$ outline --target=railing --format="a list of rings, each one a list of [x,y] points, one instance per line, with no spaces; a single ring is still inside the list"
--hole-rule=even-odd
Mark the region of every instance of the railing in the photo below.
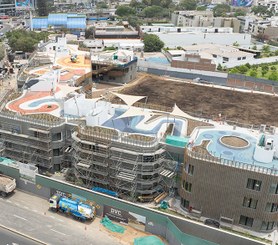
[[[116,131],[115,132],[109,131],[104,132],[91,130],[87,129],[82,129],[80,127],[76,133],[80,134],[80,139],[88,139],[94,141],[98,141],[98,139],[103,139],[107,141],[108,142],[114,141],[115,142],[126,144],[134,146],[147,147],[152,147],[157,145],[158,144],[158,140],[159,139],[155,138],[151,141],[149,141],[137,140],[126,137],[127,135],[123,133]],[[106,127],[102,129],[105,131]],[[76,135],[75,135],[75,136],[79,137]]]
[[[278,176],[278,169],[272,168],[263,167],[252,164],[245,163],[238,161],[225,159],[220,157],[216,157],[208,154],[204,154],[197,152],[190,150],[192,149],[187,149],[186,152],[187,155],[192,158],[201,160],[214,163],[223,165],[227,166],[241,169],[255,172],[269,175]]]
[[[0,118],[1,117],[5,118],[19,121],[29,123],[32,125],[33,124],[49,127],[55,127],[62,126],[65,122],[65,120],[60,118],[59,119],[58,121],[50,122],[46,120],[41,120],[30,117],[28,117],[20,115],[10,112],[1,112]]]

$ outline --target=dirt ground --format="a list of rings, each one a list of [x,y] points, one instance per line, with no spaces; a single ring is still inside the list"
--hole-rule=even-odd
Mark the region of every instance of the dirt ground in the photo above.
[[[100,230],[109,234],[109,236],[114,237],[124,245],[133,245],[134,243],[134,239],[140,237],[149,236],[153,236],[153,234],[146,232],[141,231],[129,226],[124,226],[126,229],[124,233],[123,234],[115,232],[112,232],[100,224]],[[163,242],[166,245],[168,244],[165,240],[160,238]]]
[[[177,81],[147,74],[143,75],[141,74],[139,79],[135,83],[129,84],[119,92],[126,94],[148,96],[148,100],[147,104],[151,104],[159,106],[173,107],[175,103],[184,111],[193,116],[197,114],[204,117],[215,118],[221,113],[222,117],[227,119],[225,120],[237,121],[241,123],[258,125],[263,124],[274,126],[278,126],[278,100],[278,96],[259,94],[248,92],[242,92],[212,87],[211,85],[205,86]]]

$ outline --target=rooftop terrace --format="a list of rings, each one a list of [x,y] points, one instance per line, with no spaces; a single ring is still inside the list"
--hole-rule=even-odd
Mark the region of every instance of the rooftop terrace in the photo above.
[[[272,134],[259,133],[259,131],[254,131],[243,128],[235,128],[231,126],[221,125],[216,127],[196,128],[191,137],[188,147],[188,152],[190,156],[215,162],[226,165],[252,170],[270,174],[278,175],[277,141],[278,135]]]

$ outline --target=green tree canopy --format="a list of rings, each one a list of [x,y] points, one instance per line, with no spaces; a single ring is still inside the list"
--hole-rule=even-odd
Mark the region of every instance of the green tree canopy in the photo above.
[[[49,12],[49,6],[46,0],[37,0],[37,11],[39,16],[48,16]]]
[[[144,51],[147,52],[159,52],[164,47],[164,43],[159,39],[159,37],[153,34],[145,34],[144,37],[144,41],[143,39],[144,45]]]
[[[101,9],[107,9],[108,7],[108,5],[104,2],[99,2],[96,4],[96,8]]]
[[[229,5],[225,4],[220,4],[216,5],[213,9],[214,18],[215,17],[225,17],[227,13],[229,13],[231,11],[231,7]]]
[[[122,17],[125,16],[133,15],[135,14],[135,10],[132,8],[128,6],[122,5],[118,6],[118,7],[115,13],[115,14]]]
[[[149,18],[156,18],[154,17],[158,18],[168,16],[169,14],[168,10],[163,8],[159,6],[153,5],[155,6],[149,6],[143,9],[142,13],[141,13],[144,17]]]
[[[235,13],[234,14],[235,17],[242,16],[246,16],[246,10],[242,9],[236,9]]]
[[[35,45],[39,43],[39,41],[44,40],[48,37],[49,33],[45,32],[38,32],[40,33],[23,30],[15,30],[13,31],[5,33],[8,40],[9,45],[13,51],[33,52],[35,48]]]
[[[197,6],[197,4],[196,0],[181,0],[178,6],[179,9],[186,10],[195,10]]]
[[[3,42],[0,42],[0,62],[5,56],[5,50]]]
[[[268,12],[268,7],[259,5],[260,6],[256,6],[252,7],[251,12],[252,12],[257,15],[266,15]]]

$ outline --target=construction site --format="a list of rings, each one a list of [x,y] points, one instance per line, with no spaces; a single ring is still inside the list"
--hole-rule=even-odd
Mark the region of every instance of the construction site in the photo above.
[[[191,80],[180,80],[146,74],[142,74],[142,76],[137,83],[130,84],[119,92],[119,93],[134,95],[144,95],[148,97],[147,106],[159,108],[166,111],[171,110],[175,103],[185,112],[193,116],[211,119],[218,119],[220,113],[222,119],[243,124],[256,125],[263,124],[277,126],[278,118],[278,110],[274,105],[278,103],[278,98],[275,94],[257,93],[250,90],[241,90],[230,87],[225,87],[213,85],[199,84],[195,83]]]

